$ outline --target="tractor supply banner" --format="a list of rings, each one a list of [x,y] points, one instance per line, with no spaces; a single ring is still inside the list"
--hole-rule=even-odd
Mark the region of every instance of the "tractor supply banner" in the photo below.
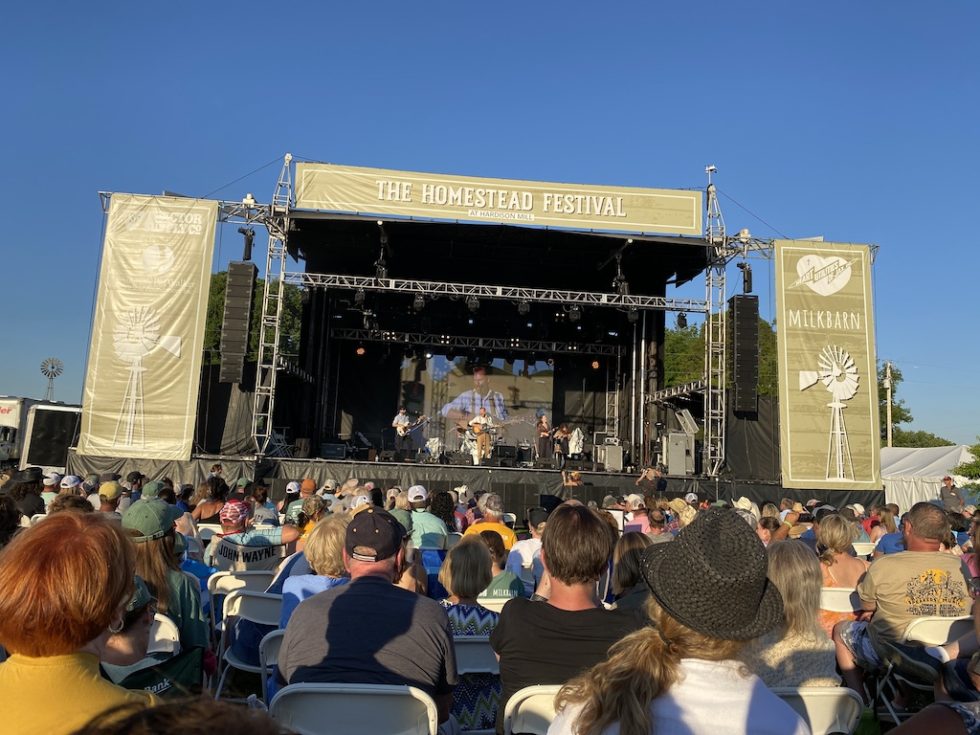
[[[702,192],[695,191],[559,184],[499,179],[489,179],[299,162],[296,166],[296,208],[365,215],[396,215],[400,217],[482,222],[632,233],[650,232],[702,236]]]
[[[775,241],[781,461],[783,485],[788,488],[881,490],[877,378],[869,246],[801,241]]]
[[[83,421],[77,452],[82,455],[188,461],[192,449],[218,202],[183,198],[114,194],[111,199],[104,245],[83,401]]]

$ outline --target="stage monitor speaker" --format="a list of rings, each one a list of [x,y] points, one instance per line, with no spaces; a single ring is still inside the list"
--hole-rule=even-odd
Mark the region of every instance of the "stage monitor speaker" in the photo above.
[[[495,446],[495,452],[496,456],[502,459],[515,459],[517,456],[517,446],[500,444]]]
[[[605,471],[610,472],[622,472],[623,468],[623,446],[616,446],[608,445],[604,447],[604,461]]]
[[[729,303],[732,320],[733,346],[733,375],[734,395],[733,408],[736,413],[756,413],[758,408],[759,356],[759,308],[758,297],[754,295],[739,295],[731,297]]]
[[[468,453],[459,451],[455,451],[447,454],[447,459],[451,465],[455,465],[464,466],[473,464],[472,455]]]
[[[534,469],[555,469],[555,463],[552,458],[539,458],[534,460]]]
[[[241,383],[243,376],[245,359],[248,348],[251,320],[251,308],[257,272],[256,266],[252,262],[233,261],[228,265],[222,326],[220,336],[220,347],[221,359],[219,369],[219,383]]]
[[[346,458],[347,446],[342,443],[321,443],[320,450],[320,457],[324,459],[342,460]]]

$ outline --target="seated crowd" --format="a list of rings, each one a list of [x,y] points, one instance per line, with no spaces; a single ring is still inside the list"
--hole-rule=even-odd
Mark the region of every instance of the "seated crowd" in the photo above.
[[[517,532],[500,496],[466,489],[432,492],[422,486],[380,488],[356,479],[288,482],[284,499],[271,501],[267,488],[243,478],[228,486],[218,465],[196,489],[141,475],[43,476],[37,469],[19,472],[0,491],[0,643],[0,701],[7,726],[20,733],[126,732],[120,723],[133,722],[133,732],[152,732],[151,721],[182,721],[192,711],[220,726],[244,717],[224,705],[205,713],[199,699],[166,704],[176,694],[201,694],[201,684],[221,670],[219,639],[241,660],[257,665],[259,640],[276,627],[226,619],[222,636],[211,627],[221,618],[220,599],[210,599],[208,581],[216,572],[268,571],[267,592],[282,598],[278,628],[285,631],[274,674],[261,700],[294,683],[410,684],[431,696],[442,733],[504,729],[504,707],[513,693],[532,685],[561,685],[550,732],[583,735],[606,733],[808,733],[808,725],[771,688],[849,686],[870,706],[876,697],[867,680],[891,666],[912,680],[935,685],[935,703],[901,725],[894,732],[980,732],[980,647],[975,630],[939,648],[909,645],[902,634],[916,618],[971,616],[980,532],[972,507],[954,511],[919,502],[902,515],[896,506],[834,508],[819,502],[703,502],[693,493],[669,500],[654,482],[640,488],[649,495],[608,496],[598,504],[569,499],[553,509],[524,508]],[[481,640],[499,660],[499,671],[457,672],[455,645],[466,637]],[[176,630],[173,651],[150,652],[150,628],[163,616]],[[825,588],[850,589],[857,604],[851,612],[823,608]],[[277,732],[256,713],[242,720],[240,732]],[[855,552],[859,543],[875,544],[870,563]],[[167,665],[167,687],[145,676]],[[902,687],[894,692],[893,708],[904,706]]]

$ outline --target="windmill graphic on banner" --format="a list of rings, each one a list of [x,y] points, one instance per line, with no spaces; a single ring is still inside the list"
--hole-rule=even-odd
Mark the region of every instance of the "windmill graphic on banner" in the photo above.
[[[181,340],[180,336],[160,335],[159,318],[154,310],[147,307],[137,307],[123,315],[113,332],[113,347],[118,358],[128,365],[127,385],[113,438],[113,445],[132,446],[143,446],[145,442],[144,397],[144,374],[147,370],[142,362],[152,351],[159,347],[176,358],[180,358]]]
[[[826,476],[827,480],[854,480],[854,472],[843,412],[846,407],[846,402],[854,397],[858,391],[860,377],[854,361],[847,351],[836,345],[827,345],[820,352],[817,371],[799,371],[799,389],[803,391],[821,382],[832,397],[832,401],[826,405],[830,408],[830,424]]]

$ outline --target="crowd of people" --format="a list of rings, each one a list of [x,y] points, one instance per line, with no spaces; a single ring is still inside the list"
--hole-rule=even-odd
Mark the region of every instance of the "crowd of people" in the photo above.
[[[803,504],[784,498],[758,504],[746,498],[711,503],[692,493],[668,499],[658,472],[643,473],[634,494],[587,503],[571,498],[554,508],[506,508],[495,493],[377,486],[372,482],[301,479],[289,483],[281,501],[246,477],[229,484],[217,465],[196,488],[141,474],[57,477],[32,468],[18,473],[0,490],[0,642],[0,706],[12,731],[27,733],[120,732],[121,721],[145,728],[162,717],[241,718],[222,707],[207,714],[200,699],[166,704],[169,693],[131,684],[134,670],[147,661],[151,624],[161,614],[178,630],[180,656],[192,656],[203,683],[221,668],[209,615],[208,578],[217,571],[269,570],[268,592],[282,596],[279,628],[285,631],[272,689],[299,683],[411,684],[433,697],[442,733],[504,727],[503,707],[514,692],[535,684],[561,685],[550,733],[576,735],[623,733],[807,733],[807,724],[770,688],[850,686],[871,706],[867,680],[890,665],[913,680],[936,685],[936,701],[894,732],[979,732],[980,645],[974,631],[943,647],[910,646],[901,636],[909,622],[924,616],[970,616],[980,553],[980,517],[971,506],[918,503],[904,512],[894,505],[834,508],[815,499]],[[470,636],[488,637],[500,673],[458,673],[453,643]],[[241,659],[256,661],[264,629],[229,620],[228,644]],[[853,589],[860,605],[850,613],[822,609],[822,587]],[[257,713],[243,720],[241,732],[275,732]],[[871,562],[857,555],[853,544],[876,543]],[[905,706],[900,688],[891,706]]]

